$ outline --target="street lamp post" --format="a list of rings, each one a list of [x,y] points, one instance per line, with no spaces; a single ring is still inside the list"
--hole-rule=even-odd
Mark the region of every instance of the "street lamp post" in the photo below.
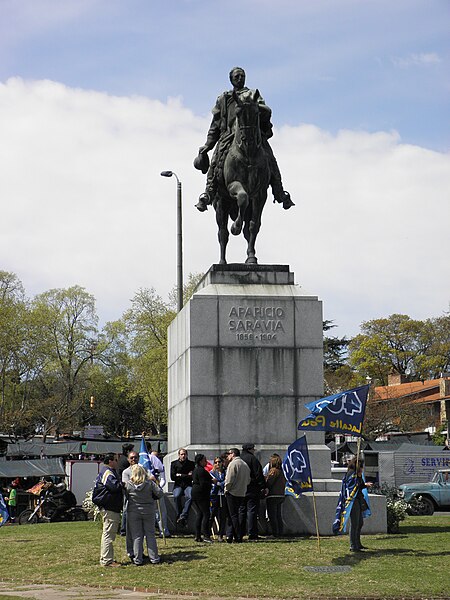
[[[180,312],[183,306],[183,266],[182,243],[182,185],[177,175],[172,171],[163,171],[160,176],[167,177],[175,177],[177,181],[177,311]]]

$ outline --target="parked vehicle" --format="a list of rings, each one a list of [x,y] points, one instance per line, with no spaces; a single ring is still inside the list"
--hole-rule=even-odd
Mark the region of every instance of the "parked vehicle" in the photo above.
[[[432,515],[437,507],[438,508],[450,505],[450,469],[440,469],[435,472],[431,481],[427,483],[411,483],[400,485],[398,495],[408,503],[408,513],[414,515]]]
[[[21,512],[18,518],[19,525],[28,524],[34,524],[43,522],[60,521],[87,521],[87,515],[83,508],[79,506],[70,506],[62,505],[53,499],[52,488],[48,487],[40,497],[34,509],[27,509]]]

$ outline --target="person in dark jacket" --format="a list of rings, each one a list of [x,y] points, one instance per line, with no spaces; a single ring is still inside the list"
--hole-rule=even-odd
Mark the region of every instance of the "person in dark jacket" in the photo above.
[[[247,490],[245,498],[245,504],[240,509],[242,515],[240,519],[243,525],[242,535],[245,535],[246,524],[247,526],[249,541],[258,541],[258,518],[260,502],[260,497],[266,488],[266,484],[261,464],[254,454],[255,450],[255,445],[251,443],[242,445],[241,459],[249,466],[251,478]]]
[[[122,453],[119,457],[118,461],[117,472],[119,478],[121,481],[123,471],[129,467],[130,465],[128,458],[129,454],[134,448],[134,444],[127,443],[122,445]]]
[[[333,523],[333,533],[336,534],[345,532],[350,520],[350,552],[359,552],[367,548],[361,544],[361,533],[364,518],[371,516],[370,504],[367,487],[363,473],[364,462],[362,458],[353,457],[348,464],[347,471],[342,481],[340,494],[337,507],[335,520]]]
[[[212,478],[209,473],[205,468],[207,461],[205,455],[198,453],[195,458],[195,466],[193,474],[192,499],[197,512],[195,528],[196,533],[195,538],[195,542],[202,542],[211,543],[209,524],[210,524],[210,498],[212,483]]]
[[[183,526],[187,523],[188,515],[192,500],[192,475],[195,464],[188,459],[188,453],[186,449],[182,448],[178,451],[178,459],[171,463],[170,475],[173,482],[174,482],[173,495],[177,510],[177,523]],[[181,499],[184,494],[186,500],[183,508]]]
[[[285,498],[285,487],[286,481],[282,469],[282,459],[278,454],[274,454],[270,457],[269,466],[269,471],[266,478],[266,484],[268,491],[266,502],[267,511],[273,537],[283,536],[283,524],[281,512],[281,508]]]
[[[225,479],[225,470],[224,461],[221,456],[216,456],[214,460],[214,465],[210,473],[213,483],[211,491],[211,505],[210,526],[213,530],[215,523],[217,527],[218,539],[219,542],[225,541],[224,540],[226,532],[227,516],[227,507],[224,493]]]
[[[101,511],[103,519],[103,528],[101,542],[100,564],[103,566],[114,567],[122,566],[114,560],[114,550],[113,543],[116,537],[120,522],[120,515],[123,503],[123,488],[117,473],[118,458],[116,454],[110,453],[105,456],[104,463],[105,466],[97,477],[96,486],[105,486],[106,492]]]
[[[52,492],[52,500],[55,501],[57,506],[50,516],[50,522],[58,521],[61,516],[69,509],[76,506],[77,502],[76,498],[73,492],[67,489],[66,484],[62,482],[54,486],[54,492]]]

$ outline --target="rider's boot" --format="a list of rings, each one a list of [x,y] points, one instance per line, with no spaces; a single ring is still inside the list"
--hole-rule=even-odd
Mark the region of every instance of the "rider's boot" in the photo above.
[[[203,212],[207,210],[207,205],[211,203],[209,195],[206,191],[199,196],[199,198],[198,203],[194,206],[201,212]]]
[[[282,193],[284,194],[283,203],[283,209],[287,210],[295,205],[291,199],[289,192],[285,191]]]
[[[291,199],[289,192],[283,190],[275,195],[274,196],[274,202],[282,203],[283,207],[283,209],[287,210],[293,206],[295,206],[295,204]]]

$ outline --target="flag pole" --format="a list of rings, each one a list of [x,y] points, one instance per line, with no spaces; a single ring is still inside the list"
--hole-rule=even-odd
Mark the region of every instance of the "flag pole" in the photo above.
[[[361,439],[361,438],[362,437],[358,437],[357,444],[356,466],[356,471],[354,472],[358,473],[360,460]]]
[[[215,540],[216,538],[214,530],[214,522],[216,523],[217,531],[217,537],[219,534],[219,523],[217,517],[215,517],[213,523],[211,523],[211,531],[213,539]]]
[[[315,494],[314,490],[312,490],[313,498],[313,503],[315,520],[316,530],[317,540],[318,544],[318,548],[319,554],[321,553],[320,538],[318,523],[317,510],[316,505]]]
[[[162,534],[164,542],[164,545],[166,545],[166,538],[164,528],[164,523],[163,521],[161,509],[160,502],[159,498],[156,499],[157,503],[157,507],[158,509],[160,522],[162,523]]]

